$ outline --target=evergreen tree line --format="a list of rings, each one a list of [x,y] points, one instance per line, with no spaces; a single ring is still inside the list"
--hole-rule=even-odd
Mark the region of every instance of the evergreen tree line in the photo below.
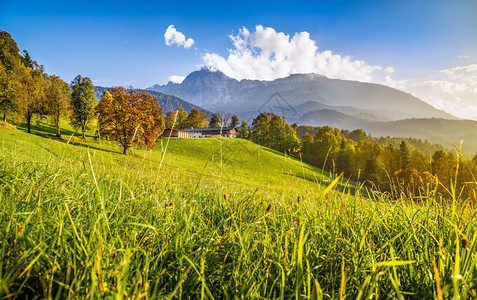
[[[390,194],[394,198],[399,198],[402,194],[415,197],[435,191],[447,197],[454,195],[470,198],[474,198],[477,191],[474,174],[477,174],[477,154],[471,159],[465,157],[458,151],[447,151],[441,146],[417,139],[403,140],[398,143],[396,138],[384,138],[372,139],[363,130],[359,129],[353,131],[336,129],[328,126],[314,127],[312,131],[307,128],[301,138],[299,136],[300,130],[296,124],[288,125],[284,118],[271,113],[262,113],[254,119],[247,138],[259,144],[294,156],[306,162],[336,174],[343,173],[344,177],[359,184],[364,184],[368,186]],[[418,148],[427,150],[424,153]]]

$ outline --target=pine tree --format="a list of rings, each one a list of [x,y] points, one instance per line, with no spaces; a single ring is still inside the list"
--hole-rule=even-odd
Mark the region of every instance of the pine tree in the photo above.
[[[401,141],[400,146],[400,151],[401,165],[401,169],[404,170],[409,166],[410,162],[410,152],[405,141]]]

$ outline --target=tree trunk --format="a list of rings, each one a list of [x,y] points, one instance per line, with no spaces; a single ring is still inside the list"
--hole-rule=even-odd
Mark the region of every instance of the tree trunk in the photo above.
[[[31,115],[29,114],[28,113],[26,118],[27,124],[27,132],[30,133],[31,133]]]
[[[127,149],[129,148],[123,147],[123,153],[121,154],[126,154],[127,153]]]
[[[59,125],[59,120],[57,120],[56,123],[56,130],[57,128],[56,136],[57,138],[61,138],[60,126]]]
[[[6,122],[7,121],[6,116],[6,112],[4,112],[3,117],[3,121]]]
[[[82,126],[82,139],[85,139],[85,126]]]
[[[57,113],[56,124],[56,136],[57,138],[61,138],[60,125],[59,126],[60,118],[60,112],[58,109]]]

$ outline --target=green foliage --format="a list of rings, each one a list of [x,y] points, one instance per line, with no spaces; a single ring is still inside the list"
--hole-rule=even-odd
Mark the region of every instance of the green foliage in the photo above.
[[[24,98],[24,87],[22,82],[26,72],[25,68],[22,63],[22,58],[16,43],[8,32],[0,30],[0,112],[3,113],[3,121],[7,121],[7,114],[17,117],[22,114],[19,111],[21,107],[20,101]]]
[[[216,127],[220,127],[220,118],[218,113],[213,113],[209,121],[209,127],[213,127],[212,128]]]
[[[409,165],[410,163],[410,153],[409,149],[406,144],[405,141],[402,141],[400,145],[400,153],[401,169],[405,170]]]
[[[300,149],[300,142],[296,125],[291,125],[287,124],[283,117],[280,117],[272,113],[260,113],[253,121],[250,133],[251,140],[261,145],[265,146],[283,153],[287,153],[289,154],[294,153]]]
[[[177,110],[177,114],[176,121],[177,123],[175,128],[181,129],[188,128],[188,119],[187,121],[188,113],[181,107],[180,106]]]
[[[248,139],[250,138],[250,127],[248,123],[244,120],[242,120],[242,122],[239,128],[238,135],[239,138]]]
[[[230,123],[230,126],[235,127],[239,126],[238,125],[240,120],[239,119],[236,115],[232,115]]]
[[[51,120],[56,130],[56,137],[61,137],[60,121],[61,117],[65,115],[67,111],[71,108],[71,90],[68,84],[59,77],[54,75],[50,75],[48,79],[47,84],[45,91],[46,102],[48,114],[52,116]]]
[[[207,127],[208,116],[204,113],[196,109],[193,109],[187,117],[187,122],[186,120],[187,127],[198,128],[203,128]]]
[[[71,120],[71,125],[75,128],[81,130],[83,138],[85,138],[85,134],[86,130],[90,128],[90,124],[94,116],[95,112],[95,107],[98,102],[97,98],[95,97],[94,88],[92,81],[87,77],[82,77],[81,75],[77,75],[71,84],[72,91],[71,98],[72,113]]]

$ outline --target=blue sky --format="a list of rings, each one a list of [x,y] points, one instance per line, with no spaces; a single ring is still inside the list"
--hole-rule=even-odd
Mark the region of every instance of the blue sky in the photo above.
[[[332,77],[384,83],[411,92],[437,107],[465,117],[477,118],[477,72],[473,66],[477,64],[477,0],[434,1],[244,1],[238,2],[212,1],[180,1],[171,2],[149,1],[83,1],[79,2],[59,1],[18,1],[0,0],[0,28],[11,33],[21,49],[27,49],[33,58],[45,66],[48,73],[59,75],[69,83],[77,74],[90,77],[98,86],[131,85],[142,88],[158,83],[166,83],[171,75],[185,76],[206,63],[225,70],[229,76],[240,78],[272,79],[276,66],[270,63],[269,70],[257,71],[258,57],[265,49],[258,47],[259,40],[269,36],[269,42],[278,41],[281,35],[289,36],[290,44],[285,47],[294,47],[292,41],[295,33],[309,33],[308,38],[302,36],[304,52],[310,40],[318,47],[314,60],[325,59],[322,52],[329,50],[341,61],[338,69],[330,71],[317,66],[313,69]],[[179,45],[166,45],[164,35],[169,25],[174,25],[175,29],[195,41],[188,50]],[[295,70],[309,70],[304,66],[312,61],[287,60],[288,68],[275,74],[285,75]],[[229,57],[229,49],[237,50],[230,39],[231,35],[247,44],[236,57]],[[248,70],[238,70],[231,59],[239,59],[239,63],[248,63],[247,56],[251,53],[255,60]],[[272,48],[273,55],[288,55],[288,50]],[[457,101],[453,95],[453,89],[462,93]],[[354,69],[346,74],[340,73],[348,68],[348,62]],[[246,28],[251,37],[245,36],[242,28]],[[362,61],[366,71],[360,70]],[[393,71],[382,71],[391,66]],[[264,29],[261,33],[258,24]]]

